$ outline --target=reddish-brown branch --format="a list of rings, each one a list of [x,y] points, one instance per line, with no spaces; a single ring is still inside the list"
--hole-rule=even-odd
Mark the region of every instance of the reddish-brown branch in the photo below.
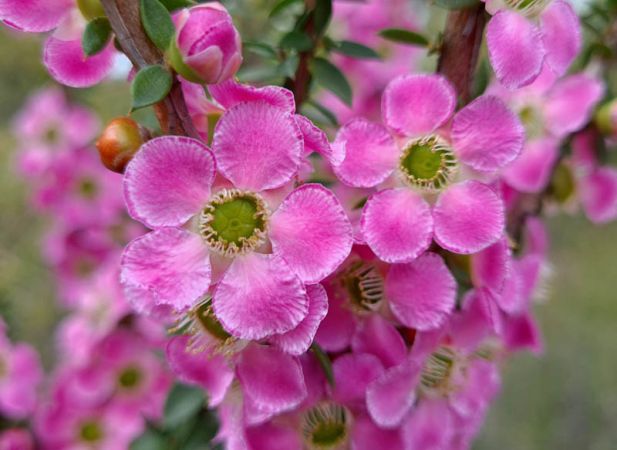
[[[486,22],[486,14],[483,2],[477,6],[467,9],[452,11],[448,13],[437,71],[448,78],[456,89],[461,100],[465,103],[470,101],[475,71]]]
[[[164,58],[162,54],[154,45],[147,36],[141,24],[138,0],[101,0],[102,4],[118,42],[122,50],[138,70],[149,65],[164,64]],[[163,132],[171,134],[188,136],[198,138],[198,134],[188,112],[180,84],[176,79],[170,92],[164,100],[154,107]]]

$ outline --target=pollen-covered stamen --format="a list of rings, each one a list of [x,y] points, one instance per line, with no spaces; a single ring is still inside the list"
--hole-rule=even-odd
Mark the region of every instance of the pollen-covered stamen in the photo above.
[[[199,221],[199,229],[202,236],[211,249],[218,253],[229,257],[247,253],[258,247],[265,242],[268,219],[268,211],[264,200],[258,195],[252,192],[235,189],[224,189],[212,198],[202,211]]]
[[[198,353],[207,352],[213,354],[215,353],[227,355],[232,354],[241,349],[243,345],[234,337],[227,333],[219,321],[214,314],[210,297],[207,297],[188,312],[186,316],[182,318],[170,332],[180,334],[187,334],[191,336],[187,345],[187,350],[192,353]]]
[[[307,448],[313,450],[319,450],[326,449],[331,450],[343,447],[347,440],[348,436],[348,424],[347,413],[344,407],[334,403],[324,403],[311,409],[304,414],[302,426],[302,433],[304,437]]]
[[[526,16],[533,16],[537,15],[544,10],[544,9],[552,0],[504,0],[505,5],[509,8],[515,10],[520,13]]]
[[[375,311],[378,307],[384,297],[384,279],[375,266],[361,261],[355,261],[340,275],[340,283],[346,292],[352,306],[356,307],[363,311]]]
[[[447,146],[443,140],[433,135],[410,142],[404,149],[399,162],[400,169],[406,182],[415,187],[427,190],[439,190],[446,186],[450,181],[457,167],[457,161],[451,149]]]
[[[455,372],[461,367],[457,367],[461,362],[456,352],[451,347],[445,346],[440,347],[428,357],[422,370],[421,379],[421,386],[426,391],[436,392],[443,395],[446,395],[455,389],[454,378]]]

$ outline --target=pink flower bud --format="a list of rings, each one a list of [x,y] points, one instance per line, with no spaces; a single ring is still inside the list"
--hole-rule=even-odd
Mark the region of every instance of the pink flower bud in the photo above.
[[[238,32],[234,26],[231,17],[224,7],[218,3],[209,3],[182,10],[175,18],[177,30],[176,37],[170,48],[169,55],[170,63],[179,74],[190,81],[209,84],[216,84],[231,78],[237,71],[242,61],[241,40]]]

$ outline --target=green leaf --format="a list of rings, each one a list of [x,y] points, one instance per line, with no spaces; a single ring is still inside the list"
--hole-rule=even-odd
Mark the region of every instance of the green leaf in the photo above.
[[[283,36],[280,43],[280,47],[284,49],[290,49],[295,50],[298,52],[302,52],[310,50],[313,46],[313,43],[309,36],[302,32],[297,30],[293,30]]]
[[[351,57],[365,59],[380,59],[379,55],[376,51],[369,47],[363,45],[359,43],[350,41],[343,40],[339,42],[335,42],[335,44],[332,48],[332,51],[346,55]]]
[[[452,10],[463,9],[469,8],[478,4],[479,4],[479,0],[434,0],[435,4],[440,7]]]
[[[163,435],[159,432],[150,428],[148,428],[140,437],[133,441],[130,447],[130,450],[165,450],[168,448],[166,440]]]
[[[311,349],[321,366],[328,381],[331,386],[334,386],[335,383],[331,361],[327,355],[319,345],[315,343],[311,344]]]
[[[191,0],[160,0],[161,3],[170,11],[175,11],[175,10],[183,8],[192,6],[196,4],[197,3]]]
[[[277,55],[276,50],[272,47],[264,43],[256,42],[247,42],[249,41],[243,43],[243,49],[254,54],[267,58],[273,59],[277,59]]]
[[[332,14],[332,0],[316,0],[315,8],[313,12],[313,21],[314,31],[315,35],[319,37],[323,35],[325,31],[329,24]]]
[[[164,99],[168,94],[172,86],[173,79],[171,73],[164,67],[160,65],[153,65],[141,69],[136,75],[131,86],[131,90],[133,101],[132,109],[134,110],[155,104]]]
[[[316,122],[317,122],[337,127],[339,126],[338,121],[335,114],[327,108],[316,101],[308,100],[302,106],[302,114],[307,116]]]
[[[411,45],[423,46],[425,47],[429,45],[429,40],[425,37],[420,34],[409,30],[397,28],[390,28],[379,31],[379,35],[385,39],[395,42],[400,43]]]
[[[177,427],[186,422],[192,417],[199,413],[205,405],[205,399],[203,391],[199,388],[188,386],[183,384],[177,383],[172,388],[167,398],[164,409],[163,427],[167,430],[173,430]]]
[[[346,104],[351,106],[352,102],[352,89],[346,78],[338,68],[324,58],[317,57],[313,61],[312,68],[312,72],[316,82],[324,88],[332,92]]]
[[[175,33],[175,28],[172,21],[171,16],[167,8],[158,0],[140,0],[140,11],[142,24],[146,33],[156,47],[163,51],[167,50]]]
[[[82,37],[82,46],[84,53],[88,56],[92,56],[100,52],[105,48],[111,37],[112,30],[108,18],[99,17],[89,22],[86,27]]]
[[[299,55],[291,55],[281,64],[277,67],[277,73],[285,77],[290,78],[294,78],[299,62]]]
[[[301,0],[279,0],[272,9],[269,14],[269,18],[271,18],[277,16],[296,3],[299,3],[303,1]]]

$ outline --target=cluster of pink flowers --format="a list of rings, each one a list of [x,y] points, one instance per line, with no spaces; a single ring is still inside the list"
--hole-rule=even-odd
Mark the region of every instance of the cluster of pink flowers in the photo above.
[[[165,335],[160,325],[145,317],[133,314],[119,283],[119,262],[123,246],[143,231],[127,216],[122,198],[121,177],[105,169],[100,163],[92,142],[98,133],[100,125],[95,115],[88,109],[69,103],[60,89],[50,88],[36,93],[15,119],[14,129],[18,142],[16,166],[31,188],[31,202],[34,209],[48,217],[48,231],[42,240],[43,256],[55,275],[60,305],[67,313],[58,327],[55,337],[58,356],[43,393],[38,387],[43,375],[36,355],[31,348],[22,344],[12,347],[4,337],[1,363],[3,403],[0,414],[11,419],[30,419],[35,439],[14,430],[3,433],[0,448],[28,449],[33,448],[77,448],[124,449],[145,430],[146,420],[155,421],[160,418],[172,378],[162,359],[155,354],[165,345]]]
[[[146,141],[127,164],[122,176],[104,170],[91,147],[99,125],[90,112],[67,103],[59,90],[42,91],[31,100],[15,122],[20,144],[18,165],[33,187],[33,204],[53,219],[43,249],[57,277],[60,300],[71,312],[57,331],[61,360],[54,372],[46,398],[38,403],[33,420],[36,437],[47,448],[123,449],[144,430],[145,421],[158,421],[172,377],[152,351],[162,348],[175,379],[204,389],[221,422],[217,438],[229,450],[359,449],[468,449],[500,387],[500,363],[515,351],[542,352],[542,340],[532,312],[547,273],[548,238],[540,217],[514,215],[530,195],[547,194],[547,210],[571,209],[580,204],[591,221],[601,223],[617,218],[617,170],[603,165],[597,151],[598,130],[587,126],[604,94],[603,82],[587,72],[563,76],[582,46],[578,20],[567,1],[487,0],[489,55],[497,80],[469,104],[459,107],[455,87],[442,74],[412,73],[415,50],[393,47],[390,60],[358,63],[342,57],[337,63],[351,74],[360,94],[350,110],[323,96],[347,122],[329,136],[297,111],[293,92],[278,86],[258,87],[239,83],[233,78],[242,61],[240,37],[224,7],[211,3],[180,11],[173,17],[178,31],[170,49],[170,63],[180,76],[188,111],[202,139],[164,135]],[[111,48],[93,58],[73,57],[82,50],[70,33],[84,28],[72,3],[31,0],[22,3],[0,0],[0,19],[16,29],[39,32],[57,29],[46,43],[45,60],[54,78],[73,87],[100,82],[113,52]],[[413,19],[393,12],[405,6],[394,0],[336,8],[336,18],[348,26],[348,37],[375,46],[375,32],[390,25],[413,27]],[[18,361],[18,351],[7,343],[6,361]],[[97,2],[77,2],[87,18]],[[512,236],[512,221],[520,221],[520,236]],[[19,389],[8,381],[8,398]],[[560,149],[569,142],[569,155]],[[41,376],[32,368],[32,380]]]

